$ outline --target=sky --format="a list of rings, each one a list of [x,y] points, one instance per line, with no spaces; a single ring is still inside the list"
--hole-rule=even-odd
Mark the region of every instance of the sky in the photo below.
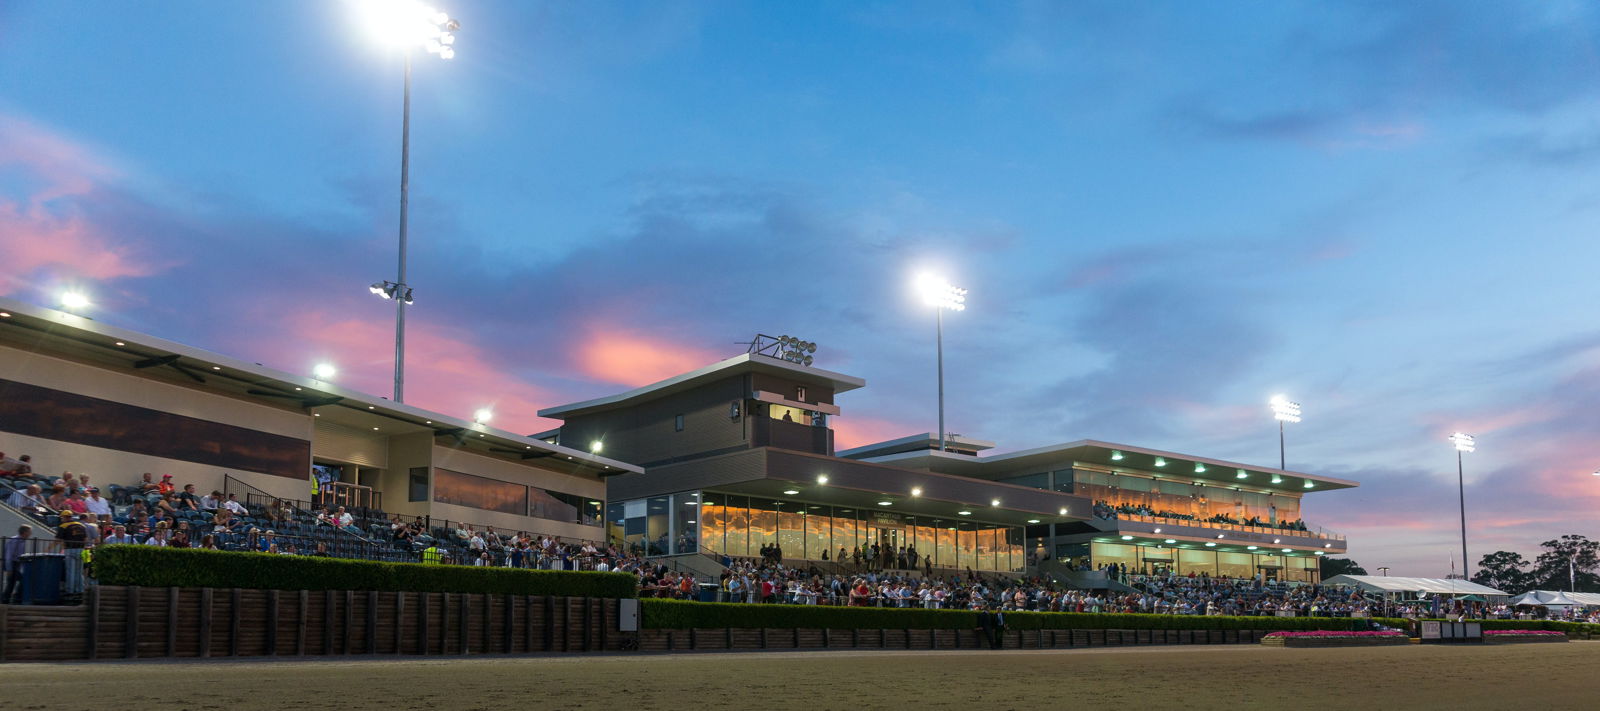
[[[817,341],[817,366],[867,379],[833,421],[840,448],[936,429],[933,314],[910,295],[912,275],[929,269],[970,290],[967,309],[944,320],[948,429],[1017,450],[1088,437],[1272,466],[1279,442],[1266,400],[1281,391],[1304,405],[1305,420],[1287,428],[1288,468],[1360,481],[1361,488],[1308,496],[1307,523],[1348,535],[1352,559],[1402,575],[1444,576],[1460,552],[1453,430],[1478,436],[1464,467],[1471,560],[1571,533],[1600,537],[1593,513],[1600,505],[1600,331],[1595,263],[1600,260],[1600,12],[1591,3],[1324,2],[572,2],[437,0],[461,24],[454,60],[413,56],[407,402],[460,416],[492,406],[496,425],[529,433],[555,426],[536,410],[616,392],[738,354],[757,332]],[[127,2],[13,0],[0,7],[0,295],[51,306],[69,288],[89,294],[93,318],[297,373],[331,361],[343,386],[387,395],[392,377],[393,305],[367,293],[368,283],[395,278],[403,56],[364,33],[347,1]]]

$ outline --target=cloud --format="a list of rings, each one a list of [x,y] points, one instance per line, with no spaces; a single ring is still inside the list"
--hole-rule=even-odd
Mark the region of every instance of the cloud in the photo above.
[[[0,294],[10,294],[55,284],[84,280],[105,281],[156,274],[170,263],[152,258],[142,243],[108,233],[89,216],[86,204],[107,197],[105,183],[119,175],[109,161],[85,146],[21,118],[0,114],[0,177],[11,178],[21,189],[22,195],[0,195],[0,287]]]
[[[597,327],[575,345],[572,355],[572,363],[581,373],[600,381],[633,387],[645,385],[700,368],[723,359],[726,355],[640,334]]]
[[[829,420],[829,426],[834,430],[835,450],[843,450],[890,440],[927,431],[926,429],[902,423],[878,418],[854,416],[846,414]]]

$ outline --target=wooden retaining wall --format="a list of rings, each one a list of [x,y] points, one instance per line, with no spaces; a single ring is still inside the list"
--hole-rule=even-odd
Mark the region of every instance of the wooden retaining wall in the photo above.
[[[798,649],[986,649],[989,645],[979,630],[900,630],[868,629],[854,630],[709,628],[705,629],[646,629],[639,633],[640,651],[665,652],[713,650]],[[1269,630],[1014,630],[1003,633],[1003,647],[1007,649],[1053,649],[1145,645],[1213,644],[1257,644]]]
[[[0,661],[40,661],[182,657],[282,656],[375,654],[438,655],[622,650],[633,634],[618,632],[618,599],[479,594],[311,591],[91,586],[84,605],[72,607],[0,606]]]

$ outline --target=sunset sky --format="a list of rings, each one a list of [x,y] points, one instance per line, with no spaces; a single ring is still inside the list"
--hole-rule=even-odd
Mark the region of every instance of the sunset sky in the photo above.
[[[1459,553],[1453,430],[1478,435],[1466,469],[1471,558],[1572,533],[1600,536],[1600,283],[1600,18],[1591,3],[1313,2],[637,3],[438,0],[461,24],[456,59],[414,58],[408,402],[461,416],[492,405],[498,426],[528,433],[554,426],[534,411],[635,386],[737,354],[756,332],[816,340],[817,366],[866,378],[835,421],[840,447],[935,429],[933,314],[910,298],[911,276],[928,268],[971,290],[968,309],[945,319],[949,429],[1018,450],[1087,437],[1268,465],[1279,455],[1267,398],[1281,391],[1304,404],[1305,421],[1288,429],[1288,468],[1360,481],[1360,489],[1308,497],[1307,522],[1349,535],[1351,558],[1397,575],[1442,576]],[[90,294],[93,318],[299,373],[330,360],[344,386],[389,393],[394,310],[365,287],[394,277],[402,74],[400,56],[368,42],[344,2],[13,2],[0,3],[0,294],[51,306],[67,287]]]

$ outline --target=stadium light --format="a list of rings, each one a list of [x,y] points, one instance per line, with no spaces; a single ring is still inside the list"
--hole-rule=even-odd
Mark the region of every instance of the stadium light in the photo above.
[[[1467,537],[1467,532],[1464,497],[1464,472],[1463,453],[1475,452],[1475,437],[1459,431],[1454,433],[1448,438],[1453,444],[1457,452],[1458,464],[1458,493],[1460,509],[1462,554],[1462,571],[1463,579],[1470,579],[1470,572],[1468,568]]]
[[[819,474],[816,479],[818,484],[827,484],[829,480],[828,475],[824,474]]]
[[[337,373],[336,367],[331,364],[325,362],[314,365],[312,370],[312,374],[315,379],[322,381],[331,380]]]
[[[406,283],[407,259],[409,170],[409,139],[412,51],[418,48],[446,60],[454,57],[455,32],[460,28],[459,21],[417,0],[356,0],[353,4],[359,25],[370,37],[382,45],[401,50],[404,56],[404,77],[398,243],[397,280],[374,283],[368,290],[384,299],[396,301],[395,369],[392,401],[402,404],[404,392],[405,308],[413,303],[411,287]]]
[[[1280,469],[1286,469],[1286,456],[1285,452],[1284,423],[1289,422],[1297,423],[1301,422],[1301,408],[1300,404],[1289,400],[1285,395],[1279,394],[1272,397],[1269,402],[1275,418],[1279,422],[1280,430]]]
[[[599,454],[603,449],[603,442],[599,439],[591,441],[591,453],[595,454]]]
[[[945,310],[962,311],[966,308],[965,301],[968,290],[950,285],[941,277],[928,273],[922,273],[915,278],[914,286],[926,305],[933,307],[936,313],[936,331],[939,451],[946,451],[946,437],[944,409],[943,363],[942,350],[942,315]]]
[[[61,293],[58,299],[59,305],[69,311],[76,311],[89,307],[91,302],[88,297],[84,293],[74,290]]]
[[[485,424],[489,422],[493,415],[493,411],[488,408],[479,408],[474,413],[474,422],[480,424]]]
[[[913,487],[910,492],[912,497],[919,497],[922,493],[922,487]]]

